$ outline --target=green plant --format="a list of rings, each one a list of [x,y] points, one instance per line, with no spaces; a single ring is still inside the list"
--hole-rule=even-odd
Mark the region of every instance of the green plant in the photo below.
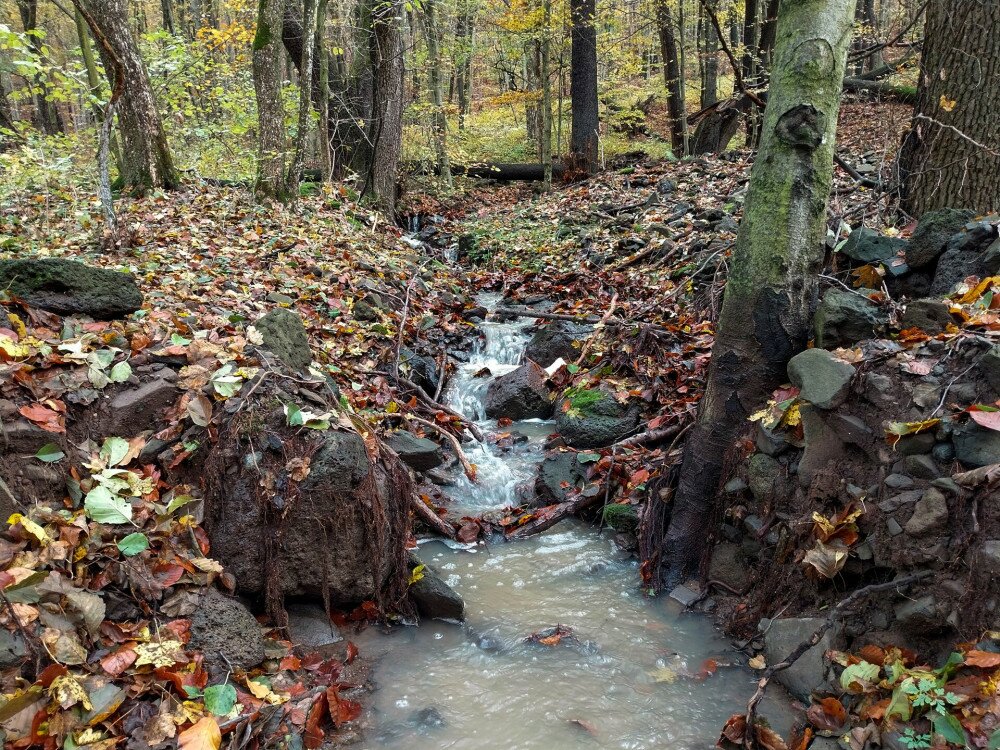
[[[598,403],[603,400],[604,396],[600,391],[590,389],[583,386],[571,386],[564,391],[564,397],[569,403],[569,408],[568,413],[572,416],[585,412]]]
[[[899,743],[910,750],[923,750],[931,747],[931,742],[932,736],[929,734],[919,734],[910,728],[906,728],[899,738]]]
[[[624,503],[614,503],[606,506],[603,511],[602,515],[603,523],[609,526],[616,531],[621,532],[631,532],[636,530],[639,522],[638,513],[636,507],[630,504]]]

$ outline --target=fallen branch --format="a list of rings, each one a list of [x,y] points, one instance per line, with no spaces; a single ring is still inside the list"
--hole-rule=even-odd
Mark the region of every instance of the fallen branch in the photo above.
[[[602,494],[598,493],[590,497],[580,496],[575,499],[551,507],[551,512],[526,523],[507,536],[508,541],[519,541],[549,529],[563,519],[575,514],[596,504],[604,499]]]
[[[476,481],[476,469],[468,460],[464,453],[458,440],[455,436],[441,427],[429,421],[411,414],[401,413],[389,416],[399,416],[407,420],[414,421],[421,425],[437,432],[446,438],[452,445],[457,457],[462,465],[464,472],[469,479],[474,482]]]
[[[425,503],[415,494],[411,494],[411,503],[414,510],[419,519],[438,533],[452,539],[456,539],[456,531],[452,526],[434,512],[432,508]]]
[[[458,419],[476,440],[480,442],[484,442],[484,436],[477,426],[470,420],[456,411],[445,405],[440,403],[432,398],[422,387],[408,379],[400,375],[393,375],[390,373],[379,373],[391,376],[400,384],[414,391],[419,399],[431,408],[442,411]]]
[[[616,291],[613,295],[608,309],[597,324],[595,326],[594,335],[587,338],[575,363],[577,367],[581,366],[585,359],[592,343],[595,339],[598,332],[606,326],[607,322],[613,314],[618,302],[618,294]]]
[[[839,153],[835,152],[834,157],[834,161],[856,182],[867,187],[880,187],[880,182],[867,178],[862,175],[842,157]]]
[[[494,309],[494,313],[525,318],[533,318],[545,320],[561,320],[585,324],[595,324],[601,322],[601,318],[589,315],[575,315],[559,313],[550,313],[537,311],[526,308],[519,308],[502,306]],[[664,332],[669,332],[665,327],[656,324],[635,322],[617,318],[611,318],[604,322],[608,325],[627,326],[635,325]]]
[[[802,642],[786,657],[782,661],[768,667],[759,679],[757,688],[747,705],[746,722],[746,732],[744,738],[744,746],[750,750],[756,747],[755,720],[757,706],[763,698],[769,681],[778,672],[789,668],[807,651],[818,644],[823,637],[835,624],[852,604],[870,595],[903,587],[932,575],[932,571],[922,571],[903,578],[880,584],[871,584],[855,591],[835,605],[824,621],[812,634],[809,638]]]
[[[679,424],[668,427],[648,430],[622,440],[615,444],[615,447],[634,447],[656,443],[677,436],[683,429],[682,425]]]

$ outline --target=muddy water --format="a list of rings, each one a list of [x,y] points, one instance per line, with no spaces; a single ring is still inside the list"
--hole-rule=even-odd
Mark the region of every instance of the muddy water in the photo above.
[[[377,728],[365,738],[364,747],[407,750],[454,748],[463,750],[609,748],[713,748],[724,720],[743,706],[754,688],[754,678],[704,616],[683,613],[675,601],[644,599],[638,589],[636,564],[618,551],[608,536],[579,521],[566,521],[541,536],[521,543],[467,546],[428,541],[418,551],[467,601],[467,622],[464,626],[435,621],[386,633],[367,631],[358,640],[366,653],[383,654],[374,673],[379,688],[374,697]],[[470,449],[469,459],[478,466],[479,481],[448,487],[458,514],[500,508],[514,501],[516,485],[531,478],[552,424],[534,421],[514,425],[530,439],[511,454],[497,455],[484,446]],[[527,337],[525,322],[483,324],[485,339],[455,377],[447,400],[487,430],[497,428],[482,415],[482,401],[489,378],[474,377],[485,366],[496,376],[516,367]],[[559,625],[570,628],[573,634],[554,647],[525,641],[529,634]],[[785,732],[792,717],[785,701],[772,699],[764,711],[776,728]],[[719,666],[710,677],[700,674],[709,658]]]

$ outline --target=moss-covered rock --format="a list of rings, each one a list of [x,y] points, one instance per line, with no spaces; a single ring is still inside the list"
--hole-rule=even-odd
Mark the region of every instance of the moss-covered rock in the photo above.
[[[570,394],[563,399],[563,403],[569,401],[568,408],[557,408],[556,428],[567,444],[576,448],[599,448],[612,445],[632,433],[639,424],[639,407],[620,403],[613,394],[602,390],[594,390],[579,394]]]
[[[287,308],[276,308],[259,319],[254,325],[263,338],[262,347],[273,354],[287,366],[296,371],[306,371],[313,359],[303,321],[297,314]]]
[[[82,314],[102,321],[123,317],[139,309],[143,302],[143,296],[131,274],[91,266],[72,260],[52,258],[0,260],[0,288],[36,307],[63,315]]]

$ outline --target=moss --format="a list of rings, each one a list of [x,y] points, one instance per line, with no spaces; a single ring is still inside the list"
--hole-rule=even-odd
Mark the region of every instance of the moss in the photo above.
[[[252,47],[253,51],[259,51],[268,45],[271,41],[271,37],[272,37],[269,25],[263,22],[259,22],[253,42]]]
[[[605,507],[602,514],[603,522],[618,532],[634,532],[638,527],[639,520],[637,508],[630,504],[615,503]]]

